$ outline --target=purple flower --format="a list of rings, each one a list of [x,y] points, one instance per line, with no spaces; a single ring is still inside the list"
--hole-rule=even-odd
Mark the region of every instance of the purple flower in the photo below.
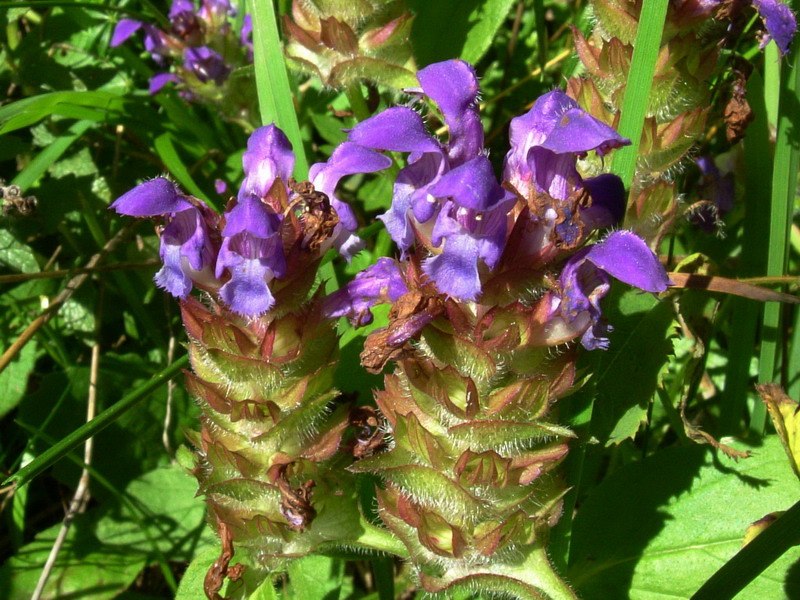
[[[216,266],[216,277],[221,278],[227,270],[230,278],[220,290],[220,295],[233,311],[246,316],[256,316],[269,310],[274,304],[274,298],[269,288],[269,281],[286,275],[286,259],[280,234],[280,227],[283,218],[269,202],[270,191],[279,179],[285,194],[289,193],[287,183],[294,166],[294,155],[289,141],[283,132],[274,125],[259,128],[251,134],[242,160],[245,178],[239,191],[237,203],[225,214],[225,225],[222,231],[223,240]]]
[[[627,198],[623,182],[618,176],[610,173],[583,180],[584,186],[588,189],[591,200],[591,206],[580,210],[580,220],[589,230],[614,227],[621,223],[624,217]]]
[[[150,78],[149,93],[154,96],[157,93],[168,83],[180,83],[181,81],[177,75],[170,73],[159,73]]]
[[[629,140],[623,138],[614,130],[582,110],[576,102],[559,89],[539,97],[529,112],[512,120],[510,128],[511,148],[506,157],[503,178],[508,181],[525,197],[531,197],[534,192],[545,193],[557,200],[566,200],[574,190],[583,185],[575,166],[577,158],[582,157],[594,149],[600,157],[615,148],[630,144]]]
[[[223,57],[215,51],[205,46],[187,48],[184,55],[184,67],[196,75],[201,82],[214,81],[217,85],[221,85],[227,78],[231,71],[231,69],[225,62]]]
[[[160,238],[160,254],[163,264],[155,277],[156,284],[174,296],[184,298],[190,293],[194,283],[211,289],[217,286],[211,267],[216,255],[216,250],[212,242],[207,223],[212,212],[202,203],[194,204],[181,194],[173,183],[164,178],[157,178],[137,186],[116,200],[111,206],[120,214],[139,217],[162,216],[167,221]]]
[[[427,131],[421,117],[409,108],[399,107],[391,108],[357,125],[349,134],[349,141],[378,150],[410,153],[407,166],[399,171],[394,185],[392,206],[389,211],[379,217],[404,255],[418,238],[435,255],[424,262],[424,269],[442,292],[463,300],[475,300],[480,292],[479,266],[481,261],[490,268],[496,265],[505,243],[507,213],[514,202],[513,196],[500,187],[483,152],[483,131],[478,112],[477,97],[479,90],[477,78],[471,66],[463,61],[453,60],[430,65],[418,73],[420,88],[409,91],[426,95],[436,102],[442,113],[449,134],[447,144],[443,144]]]
[[[508,214],[517,198],[506,191],[497,183],[489,160],[482,154],[467,162],[446,173],[430,189],[430,194],[435,197],[446,198],[434,225],[431,237],[431,244],[437,248],[442,247],[441,253],[425,260],[422,269],[435,282],[439,291],[463,300],[475,300],[481,291],[478,264],[480,259],[492,270],[500,259],[506,239]]]
[[[772,39],[774,39],[782,55],[788,53],[790,45],[797,30],[797,22],[794,14],[788,6],[779,0],[751,0],[763,21],[767,32],[762,41],[762,48]]]
[[[267,238],[260,238],[245,231],[225,238],[220,250],[216,268],[217,277],[221,277],[226,268],[231,276],[230,280],[221,287],[219,292],[222,299],[234,312],[247,316],[256,316],[269,310],[273,306],[275,301],[268,284],[275,277],[279,277],[285,274],[285,261],[280,236],[276,234]]]
[[[549,344],[559,343],[580,335],[582,345],[589,350],[608,348],[608,339],[603,336],[610,329],[601,319],[600,301],[604,298],[610,287],[609,275],[623,282],[647,292],[663,292],[672,284],[657,258],[641,238],[629,231],[616,231],[599,243],[585,247],[572,256],[564,266],[559,280],[560,295],[550,295]]]
[[[128,39],[144,25],[141,21],[129,19],[121,19],[117,24],[114,29],[110,43],[110,47],[116,47],[120,45]]]
[[[172,30],[174,34],[185,41],[196,42],[201,34],[201,27],[194,9],[193,3],[189,0],[174,0],[168,13],[168,17],[172,25]]]
[[[248,316],[256,316],[269,310],[275,302],[267,284],[275,277],[285,276],[286,263],[279,231],[282,218],[264,203],[260,197],[251,194],[242,199],[225,215],[225,226],[222,232],[223,239],[216,265],[215,276],[220,279],[227,270],[232,278],[220,288],[220,295],[234,312]]]
[[[279,177],[285,186],[294,168],[294,155],[291,144],[285,134],[273,124],[256,129],[250,136],[247,143],[247,149],[243,156],[243,166],[245,177],[239,191],[240,200],[252,194],[262,198],[266,197],[275,180]]]
[[[252,38],[253,30],[252,18],[250,14],[246,14],[243,19],[242,26],[240,33],[240,43],[246,50],[248,63],[253,61],[253,42]]]
[[[327,162],[312,165],[309,172],[309,177],[316,190],[327,195],[340,220],[332,236],[332,245],[348,260],[363,248],[363,241],[354,234],[358,226],[355,215],[350,207],[335,196],[336,188],[341,178],[352,174],[376,172],[391,167],[392,159],[370,149],[351,142],[345,142],[336,148]]]
[[[323,312],[328,318],[347,317],[354,326],[364,326],[372,322],[373,318],[370,309],[378,303],[395,302],[408,291],[397,264],[393,259],[382,257],[376,263],[358,274],[355,279],[326,298],[323,304]]]

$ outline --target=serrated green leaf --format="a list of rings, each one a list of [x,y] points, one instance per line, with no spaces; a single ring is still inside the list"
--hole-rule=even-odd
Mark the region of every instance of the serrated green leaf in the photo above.
[[[196,554],[181,578],[177,592],[175,596],[175,600],[202,600],[206,597],[203,591],[204,580],[209,568],[219,556],[221,550],[215,545],[210,545]]]
[[[197,482],[177,466],[169,466],[151,471],[132,481],[125,490],[127,495],[147,512],[138,522],[133,517],[131,508],[126,505],[100,519],[95,527],[95,534],[100,542],[110,547],[114,546],[140,550],[145,553],[151,551],[154,543],[164,554],[176,559],[187,553],[196,541],[198,529],[203,524],[205,505],[201,498],[196,497]],[[146,526],[146,530],[140,529],[140,524]]]
[[[28,246],[18,241],[10,231],[6,229],[0,229],[0,264],[21,273],[32,273],[39,272],[40,268],[33,252]]]
[[[308,556],[292,562],[288,567],[290,591],[289,597],[307,600],[339,600],[344,572],[344,560],[322,556]]]
[[[57,600],[68,598],[99,600],[112,599],[127,588],[147,563],[147,555],[123,547],[115,548],[102,545],[92,533],[93,515],[77,515],[63,545],[42,596],[42,600]],[[45,562],[61,527],[59,523],[38,534],[33,541],[22,548],[0,568],[0,587],[6,600],[29,600],[35,588]]]
[[[670,341],[673,314],[671,304],[635,290],[629,290],[622,294],[609,297],[604,303],[604,316],[615,329],[610,335],[610,345],[608,351],[599,357],[594,373],[594,384],[596,391],[592,421],[592,434],[605,444],[617,444],[635,435],[641,424],[646,421],[647,409],[658,385],[660,373],[665,365],[672,347]]]
[[[753,449],[753,456],[737,463],[704,447],[669,448],[639,463],[622,468],[597,487],[582,504],[574,522],[570,578],[586,600],[626,597],[635,600],[689,599],[705,580],[740,549],[748,526],[769,513],[789,508],[797,500],[798,484],[792,474],[777,436],[769,436],[762,446]],[[794,547],[745,589],[740,598],[784,598],[783,584],[787,571],[800,557],[800,549]]]

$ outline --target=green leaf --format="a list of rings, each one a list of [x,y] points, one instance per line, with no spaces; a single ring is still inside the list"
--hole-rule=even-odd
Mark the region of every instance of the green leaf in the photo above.
[[[40,455],[30,463],[6,479],[4,485],[15,480],[17,487],[24,485],[54,463],[59,460],[87,439],[93,436],[118,419],[127,411],[144,399],[154,390],[165,384],[188,364],[188,355],[185,355],[157,374],[149,381],[126,395],[117,402],[90,421],[62,439]]]
[[[0,108],[0,135],[19,129],[27,127],[51,115],[73,112],[81,107],[98,109],[87,113],[83,113],[82,119],[88,118],[95,121],[104,120],[110,111],[121,110],[122,98],[117,94],[98,91],[87,92],[67,91],[59,91],[22,99]]]
[[[81,120],[72,125],[68,130],[67,134],[56,137],[54,141],[33,158],[26,168],[13,179],[12,183],[17,185],[24,191],[32,185],[54,164],[75,141],[79,139],[94,123],[88,120]]]
[[[706,582],[691,600],[728,600],[742,590],[787,551],[790,547],[800,545],[800,502],[796,502],[792,507],[764,529]],[[800,587],[797,577],[788,576],[784,589],[785,595],[794,597]]]
[[[0,397],[0,417],[5,415],[16,407],[25,395],[29,376],[33,370],[36,361],[37,345],[35,340],[30,340],[22,349],[19,354],[0,374],[0,390],[4,390]],[[8,347],[7,339],[3,339],[3,346]]]
[[[668,0],[651,0],[643,3],[634,43],[634,49],[622,106],[619,128],[621,136],[631,139],[632,145],[615,152],[611,170],[620,177],[627,188],[633,180],[641,137],[662,36],[668,4]]]
[[[0,229],[0,264],[21,273],[34,273],[40,271],[39,265],[33,252],[30,247],[18,241],[10,231],[6,229]]]
[[[753,449],[753,456],[738,463],[705,447],[669,448],[639,463],[624,467],[603,481],[582,504],[574,522],[570,579],[577,587],[585,600],[603,600],[609,598],[628,598],[638,600],[688,599],[714,572],[740,549],[748,526],[771,512],[788,509],[797,499],[798,487],[777,436],[769,436],[762,447]],[[745,590],[741,598],[784,598],[783,584],[787,570],[800,558],[800,548],[788,552]]]
[[[196,496],[197,482],[177,466],[168,466],[151,471],[132,481],[126,489],[126,495],[146,511],[146,516],[137,523],[128,504],[104,516],[97,524],[95,534],[100,541],[110,547],[115,546],[150,552],[154,543],[166,555],[175,560],[185,559],[191,544],[195,543],[198,529],[204,525],[205,503]],[[144,524],[146,531],[139,526]]]
[[[595,355],[596,364],[592,384],[596,392],[592,421],[592,434],[604,443],[617,444],[634,436],[642,423],[646,421],[647,410],[660,379],[660,373],[666,362],[672,347],[669,341],[673,319],[672,308],[668,302],[655,299],[652,295],[642,293],[636,290],[628,290],[621,295],[613,295],[604,301],[604,315],[615,329],[610,335],[610,345],[607,352]]]
[[[42,600],[55,600],[66,598],[92,600],[102,600],[114,598],[128,587],[147,563],[147,555],[121,547],[116,548],[102,545],[92,533],[94,515],[76,515],[42,595]],[[59,523],[38,534],[33,541],[22,548],[0,568],[0,592],[5,600],[28,600],[35,588],[43,567],[61,527]]]
[[[208,570],[220,554],[220,549],[215,545],[211,545],[198,552],[181,578],[177,592],[175,596],[175,600],[201,600],[205,598],[205,594],[203,593],[204,579]]]
[[[473,64],[482,58],[491,44],[498,30],[505,20],[515,0],[438,0],[434,3],[427,0],[409,0],[408,5],[416,15],[412,31],[412,43],[420,66],[452,58],[457,56]]]
[[[302,598],[306,600],[338,600],[340,596],[340,591],[344,574],[344,560],[322,556],[308,556],[290,563],[288,568],[290,589],[289,598]]]

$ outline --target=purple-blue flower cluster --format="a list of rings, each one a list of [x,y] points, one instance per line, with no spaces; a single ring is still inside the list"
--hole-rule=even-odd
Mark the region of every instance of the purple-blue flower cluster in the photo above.
[[[245,15],[240,32],[234,32],[232,22],[237,12],[228,0],[202,0],[198,10],[190,0],[173,0],[168,16],[171,26],[170,31],[162,31],[150,23],[129,19],[120,20],[114,30],[110,44],[113,48],[119,46],[138,31],[143,30],[145,48],[159,66],[167,69],[170,65],[170,59],[178,59],[175,70],[158,73],[151,78],[149,87],[151,95],[157,93],[168,83],[183,84],[182,94],[188,97],[192,96],[191,88],[211,82],[220,87],[227,79],[234,67],[252,62],[252,23],[250,15]]]
[[[483,146],[484,136],[477,105],[478,81],[471,66],[460,60],[432,64],[418,73],[420,87],[407,91],[432,100],[440,111],[448,132],[446,143],[427,131],[422,117],[409,107],[392,107],[358,125],[349,132],[348,141],[375,150],[408,153],[407,165],[399,171],[394,184],[392,207],[381,217],[405,259],[412,253],[421,260],[422,270],[441,294],[463,302],[481,302],[482,289],[502,264],[522,265],[545,273],[561,265],[557,288],[541,298],[536,310],[542,322],[541,345],[553,345],[580,337],[585,348],[606,348],[599,302],[609,290],[609,276],[649,292],[663,292],[670,283],[662,266],[642,239],[628,231],[613,232],[601,243],[585,245],[592,230],[612,227],[620,221],[625,209],[625,189],[618,177],[608,174],[583,180],[577,168],[577,160],[594,151],[600,156],[630,143],[610,127],[588,114],[571,98],[557,89],[539,98],[528,113],[511,121],[511,147],[505,159],[502,186],[496,177]],[[346,316],[359,325],[370,322],[369,308],[379,302],[396,301],[415,284],[407,279],[407,269],[383,258],[325,301],[329,316]],[[521,232],[512,247],[507,243],[516,227]]]
[[[244,177],[236,199],[232,199],[221,218],[200,200],[182,194],[173,183],[162,177],[142,183],[116,200],[111,207],[121,214],[139,217],[160,217],[163,225],[160,229],[162,267],[155,276],[156,284],[177,298],[186,298],[194,286],[217,295],[233,312],[247,316],[257,316],[271,309],[275,303],[271,282],[288,276],[289,254],[298,248],[312,254],[310,260],[315,260],[330,247],[336,246],[348,259],[362,244],[354,234],[357,224],[351,209],[335,197],[336,186],[343,177],[354,173],[385,168],[391,163],[390,159],[371,150],[347,144],[340,146],[327,162],[311,166],[312,180],[320,191],[330,196],[335,225],[330,233],[326,231],[327,241],[316,248],[303,247],[306,240],[302,220],[293,216],[295,207],[302,212],[302,198],[289,187],[295,159],[289,140],[280,129],[271,125],[256,130],[250,137],[243,158]]]

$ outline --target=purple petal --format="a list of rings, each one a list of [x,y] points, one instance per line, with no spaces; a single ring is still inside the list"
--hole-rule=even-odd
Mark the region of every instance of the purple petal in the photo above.
[[[253,31],[252,18],[250,14],[246,14],[244,17],[240,34],[240,43],[246,50],[248,63],[253,61],[253,46],[252,35]]]
[[[441,152],[438,142],[426,131],[422,118],[414,111],[405,107],[392,107],[358,124],[349,132],[348,139],[358,144],[379,150],[403,152]]]
[[[280,216],[272,212],[256,195],[249,195],[239,200],[233,208],[225,215],[226,223],[222,233],[223,237],[230,237],[245,232],[262,239],[269,238],[277,232],[281,221]]]
[[[479,85],[473,67],[463,60],[451,60],[433,64],[419,71],[417,75],[424,93],[434,100],[442,111],[449,133],[449,157],[453,166],[458,165],[475,156],[482,150],[484,137],[483,130],[479,115],[477,100]]]
[[[540,192],[545,192],[555,199],[560,200],[566,200],[574,189],[581,185],[581,179],[576,169],[576,158],[572,153],[558,154],[539,146],[535,146],[530,149],[528,156],[528,172],[532,174],[536,189]]]
[[[161,237],[160,255],[164,266],[155,276],[156,284],[176,297],[185,298],[192,289],[193,275],[202,279],[202,271],[209,271],[214,257],[214,252],[207,227],[199,210],[194,207],[178,213],[165,228]]]
[[[175,185],[164,177],[160,177],[140,184],[117,199],[111,206],[117,213],[137,217],[147,217],[172,214],[194,208],[192,204],[181,196]]]
[[[596,177],[586,179],[583,183],[588,190],[591,197],[591,206],[580,211],[580,217],[585,226],[591,229],[596,229],[613,227],[619,224],[623,219],[626,207],[626,195],[624,185],[619,177],[613,174],[603,174]]]
[[[655,255],[641,238],[629,231],[621,230],[611,234],[602,242],[589,247],[585,259],[617,279],[623,282],[648,292],[663,292],[672,284],[667,276],[665,271]]]
[[[428,189],[428,193],[436,197],[452,197],[459,206],[480,211],[489,210],[511,195],[502,188],[497,181],[490,162],[486,156],[480,155],[446,173],[434,184]]]
[[[231,69],[225,62],[223,57],[217,52],[205,46],[188,48],[185,52],[184,57],[184,67],[195,74],[201,82],[214,81],[217,85],[221,85],[230,73]]]
[[[227,190],[227,183],[224,181],[220,179],[216,179],[214,183],[216,193],[221,195],[225,194]]]
[[[390,210],[377,218],[383,221],[391,237],[404,253],[410,248],[414,241],[411,210],[418,223],[424,223],[430,220],[439,208],[436,198],[427,193],[428,187],[437,180],[447,165],[442,153],[425,153],[419,160],[401,169],[397,176],[393,189],[393,198]]]
[[[379,259],[375,264],[358,274],[355,279],[323,300],[323,314],[329,318],[346,317],[355,325],[360,326],[366,325],[372,322],[373,318],[369,309],[379,303],[396,301],[408,291],[396,261],[385,257]]]
[[[767,30],[767,35],[762,45],[766,45],[770,39],[774,39],[782,55],[786,54],[797,30],[797,24],[795,16],[791,9],[785,4],[779,0],[752,0],[753,5],[757,10],[763,21]]]
[[[351,232],[356,230],[358,225],[354,214],[349,206],[337,198],[335,194],[336,187],[342,177],[360,173],[370,173],[386,169],[392,165],[392,160],[388,157],[363,146],[350,142],[345,142],[337,147],[327,162],[313,164],[309,171],[309,178],[316,190],[322,192],[328,196],[344,227]]]
[[[245,177],[239,192],[240,199],[249,194],[254,194],[260,197],[266,197],[276,178],[280,177],[284,184],[288,181],[294,168],[295,159],[291,144],[285,134],[273,124],[255,129],[247,143],[247,149],[242,159]]]
[[[343,257],[349,262],[352,258],[366,247],[365,241],[342,226],[338,225],[338,232],[334,231],[333,238],[333,246],[337,251]]]
[[[463,301],[474,301],[481,292],[480,280],[478,270],[479,246],[477,240],[466,234],[447,235],[443,252],[424,261],[423,270],[435,283],[438,290],[443,293]]]
[[[163,58],[159,55],[164,52],[165,52],[167,35],[150,23],[143,23],[144,34],[144,44],[145,48],[159,64],[163,63]]]
[[[572,153],[583,155],[590,151],[595,150],[601,157],[612,149],[631,144],[630,140],[621,137],[615,130],[579,108],[572,108],[561,113],[554,127],[547,135],[541,146],[556,153]]]
[[[172,20],[177,16],[182,13],[189,12],[194,14],[194,3],[190,0],[173,0],[170,10],[168,14],[169,19]]]
[[[110,43],[110,47],[117,47],[128,39],[137,31],[141,28],[143,24],[141,21],[129,19],[121,19],[115,27]]]
[[[154,95],[158,93],[168,82],[177,83],[181,81],[177,75],[170,73],[160,73],[155,75],[150,79],[149,88],[149,94]]]
[[[227,16],[233,16],[236,12],[229,0],[202,0],[200,10],[198,11],[198,15],[205,20],[218,22],[223,20]]]
[[[243,315],[254,316],[264,313],[274,305],[274,299],[267,283],[275,276],[280,276],[285,270],[285,261],[279,236],[275,235],[268,239],[257,238],[246,233],[242,233],[224,240],[217,261],[216,271],[218,278],[226,268],[232,277],[220,290],[220,297],[235,312]]]

